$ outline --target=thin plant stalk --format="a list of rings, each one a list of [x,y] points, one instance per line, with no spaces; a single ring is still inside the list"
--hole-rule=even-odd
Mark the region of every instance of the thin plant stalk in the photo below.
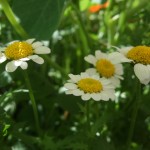
[[[131,122],[128,135],[127,142],[127,149],[125,150],[130,150],[130,147],[131,145],[134,132],[135,125],[138,113],[139,107],[140,107],[141,97],[141,84],[139,80],[137,78],[137,83],[136,98],[135,104],[131,118]]]
[[[29,90],[29,94],[32,106],[35,120],[36,127],[38,134],[40,134],[40,130],[39,119],[38,114],[37,107],[35,99],[31,85],[28,74],[25,70],[24,72],[23,72],[26,84]]]
[[[89,102],[91,101],[87,101],[86,106],[86,112],[87,126],[87,132],[89,132],[90,128],[90,105],[89,107],[90,103]]]
[[[0,0],[0,5],[1,5],[4,12],[11,24],[14,28],[16,32],[20,35],[22,36],[20,37],[27,38],[29,37],[25,30],[23,28],[20,24],[18,20],[16,19],[15,15],[12,10],[7,0]]]
[[[86,102],[86,126],[87,138],[87,142],[88,150],[92,149],[91,148],[90,143],[91,142],[90,135],[90,129],[91,131],[90,126],[90,100]]]

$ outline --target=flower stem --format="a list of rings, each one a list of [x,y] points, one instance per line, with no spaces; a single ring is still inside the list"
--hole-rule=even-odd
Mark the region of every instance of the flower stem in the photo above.
[[[90,139],[91,141],[90,136],[90,101],[87,101],[86,104],[86,123],[87,131],[86,129],[87,133],[87,142],[88,150],[90,150]]]
[[[90,111],[89,113],[90,106],[88,105],[90,105],[89,101],[87,101],[86,106],[86,112],[87,126],[87,132],[89,132],[90,128]]]
[[[29,90],[29,94],[32,105],[34,115],[36,126],[36,128],[39,135],[40,133],[39,119],[38,114],[37,107],[35,99],[31,85],[28,74],[26,71],[23,72],[26,84]]]
[[[133,112],[131,118],[131,122],[128,135],[127,142],[127,149],[125,150],[130,150],[130,148],[134,132],[135,124],[139,108],[141,100],[141,84],[139,80],[137,78],[137,87],[136,94],[137,92],[136,97],[135,106],[133,110]]]
[[[24,38],[28,38],[28,34],[26,32],[22,27],[18,21],[17,20],[14,13],[13,12],[7,0],[0,0],[0,5],[1,5],[4,12],[10,22],[18,34],[22,36]]]

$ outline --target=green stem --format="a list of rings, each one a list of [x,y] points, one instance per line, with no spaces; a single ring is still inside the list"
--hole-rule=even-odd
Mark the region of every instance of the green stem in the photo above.
[[[90,110],[89,101],[87,101],[86,104],[86,111],[87,123],[87,132],[89,132],[90,128],[90,113],[89,108]]]
[[[90,124],[90,100],[86,102],[86,126],[87,138],[87,142],[88,150],[91,150],[91,144],[90,146],[91,141],[90,132],[91,131]]]
[[[137,92],[136,97],[135,106],[133,110],[133,112],[131,118],[131,122],[128,135],[127,144],[127,149],[125,150],[130,150],[130,148],[134,132],[135,125],[138,112],[140,106],[141,98],[141,84],[139,80],[137,79],[138,80],[137,83],[137,87],[136,94]]]
[[[18,21],[17,20],[14,13],[13,12],[7,0],[0,0],[0,5],[1,5],[4,12],[10,22],[18,34],[21,35],[22,38],[28,38],[28,34],[26,32],[22,27]]]
[[[36,126],[36,128],[39,135],[40,133],[39,119],[38,114],[37,107],[35,99],[31,85],[28,75],[28,74],[25,70],[23,73],[25,80],[27,86],[29,90],[29,94],[32,105],[34,115]]]
[[[75,13],[77,18],[76,19],[73,15],[71,16],[74,22],[75,21],[79,26],[79,33],[81,37],[80,39],[82,40],[82,43],[84,51],[84,55],[88,53],[89,53],[90,49],[91,45],[90,47],[91,39],[90,41],[88,33],[85,27],[85,24],[83,22],[80,11],[79,10],[76,6],[77,5],[75,5],[71,3],[70,3]]]

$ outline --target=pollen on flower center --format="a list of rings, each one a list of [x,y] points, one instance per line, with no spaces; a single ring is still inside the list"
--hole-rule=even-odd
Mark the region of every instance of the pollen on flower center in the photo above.
[[[115,71],[115,67],[114,66],[109,60],[105,59],[101,59],[97,61],[96,64],[96,68],[99,73],[104,77],[108,78],[114,75]]]
[[[133,47],[132,49],[128,51],[127,56],[128,58],[133,60],[137,63],[148,64],[150,64],[150,47],[144,46],[135,46],[137,47]]]
[[[30,43],[29,45],[27,42],[15,42],[11,44],[5,49],[5,54],[8,59],[16,60],[27,57],[28,56],[33,54],[33,49]]]
[[[100,92],[103,88],[103,87],[100,81],[97,81],[99,80],[88,78],[84,78],[86,79],[80,79],[82,80],[78,81],[77,86],[78,84],[79,89],[83,90],[85,93],[95,93]]]

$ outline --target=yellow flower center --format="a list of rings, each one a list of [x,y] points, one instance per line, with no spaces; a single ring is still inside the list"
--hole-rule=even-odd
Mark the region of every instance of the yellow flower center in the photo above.
[[[105,59],[101,59],[97,61],[96,64],[96,68],[99,73],[104,77],[109,78],[114,75],[115,71],[115,67],[114,66],[109,60]]]
[[[28,56],[33,54],[33,49],[31,45],[26,42],[15,42],[11,44],[5,49],[5,54],[8,59],[16,60],[27,57]]]
[[[78,84],[79,89],[83,90],[85,93],[95,93],[100,92],[103,88],[103,87],[100,81],[97,81],[99,80],[88,78],[84,78],[86,79],[80,79],[82,80],[78,81],[77,86]]]
[[[137,47],[133,47],[132,49],[128,51],[127,56],[128,58],[133,60],[137,63],[148,64],[150,64],[150,47],[144,46],[135,46]]]

